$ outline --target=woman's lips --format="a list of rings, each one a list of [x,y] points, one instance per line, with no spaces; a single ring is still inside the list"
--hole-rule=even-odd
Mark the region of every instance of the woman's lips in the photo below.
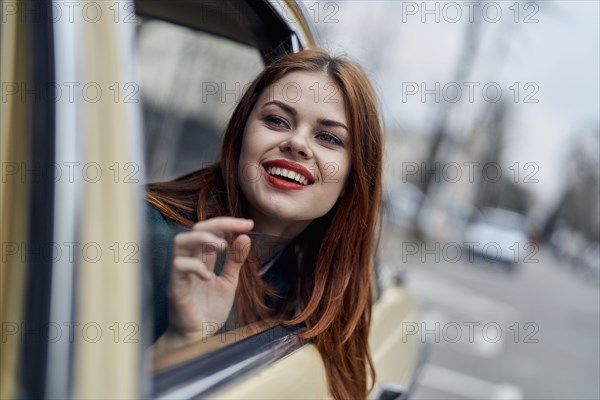
[[[311,184],[315,182],[315,179],[312,173],[305,167],[300,164],[286,160],[280,159],[270,160],[263,163],[264,170],[267,170],[271,167],[282,168],[300,174],[308,180],[308,184]]]
[[[273,186],[279,189],[286,190],[302,190],[307,188],[311,185],[303,185],[297,182],[293,182],[279,177],[270,175],[263,167],[262,172],[267,182]]]

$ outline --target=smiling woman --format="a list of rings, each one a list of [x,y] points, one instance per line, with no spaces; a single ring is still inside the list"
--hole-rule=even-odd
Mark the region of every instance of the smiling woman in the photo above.
[[[321,353],[326,369],[331,393],[336,398],[365,398],[375,373],[368,348],[368,338],[373,300],[371,267],[377,241],[381,205],[382,155],[382,130],[375,94],[364,72],[352,62],[315,50],[307,50],[285,56],[271,63],[252,83],[239,102],[226,129],[220,160],[217,164],[188,174],[173,181],[149,185],[147,195],[152,222],[175,223],[192,229],[175,236],[172,253],[154,258],[156,297],[156,350],[160,353],[206,337],[216,331],[206,326],[234,327],[258,321],[273,321],[289,325],[304,323],[306,328],[299,336],[313,341]],[[277,248],[267,251],[249,237],[256,235],[279,238]],[[154,248],[160,250],[171,243],[155,243]],[[227,254],[222,261],[218,251],[226,248]]]
[[[241,190],[249,204],[249,215],[255,222],[255,229],[260,232],[285,237],[296,237],[314,220],[324,215],[331,209],[342,194],[350,169],[350,138],[347,129],[344,100],[336,86],[325,72],[303,72],[288,73],[262,93],[248,119],[243,138],[238,170],[238,177]],[[255,165],[265,179],[248,179],[247,172],[251,170]],[[289,98],[287,94],[289,88],[294,88],[294,98]],[[333,93],[333,97],[322,88],[329,87]]]

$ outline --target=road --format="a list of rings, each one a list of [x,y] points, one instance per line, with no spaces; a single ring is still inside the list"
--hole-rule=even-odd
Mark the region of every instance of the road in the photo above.
[[[406,269],[406,281],[421,302],[424,319],[415,334],[430,345],[431,352],[412,397],[416,399],[600,399],[600,293],[598,281],[585,280],[557,262],[546,248],[542,248],[526,263],[521,264],[511,273],[478,260],[470,260],[466,252],[457,261],[455,256],[432,244],[418,246],[419,251],[408,256],[401,246],[387,244],[383,262],[398,265],[399,260]]]

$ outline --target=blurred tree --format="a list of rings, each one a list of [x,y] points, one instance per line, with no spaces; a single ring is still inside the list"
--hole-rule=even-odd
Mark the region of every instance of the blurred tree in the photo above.
[[[568,185],[555,210],[549,218],[545,228],[547,236],[551,233],[558,219],[563,219],[571,228],[583,233],[588,239],[596,242],[600,242],[600,124],[596,122],[579,130],[579,135],[574,135],[576,139],[571,142],[571,162],[566,169],[569,176]]]

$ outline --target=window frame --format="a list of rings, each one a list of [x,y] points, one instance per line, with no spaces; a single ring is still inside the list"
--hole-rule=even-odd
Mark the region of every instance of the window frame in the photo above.
[[[239,341],[199,357],[190,356],[191,359],[160,371],[154,375],[153,384],[154,389],[153,396],[157,398],[171,398],[188,399],[208,396],[273,363],[292,353],[309,342],[300,339],[297,335],[305,326],[301,324],[288,327],[279,324]]]
[[[316,47],[316,32],[307,17],[307,12],[302,4],[290,1],[279,2],[282,7],[289,7],[297,19],[306,23],[297,27],[301,32],[294,29],[286,18],[271,1],[228,0],[220,2],[203,2],[213,6],[222,5],[222,9],[211,9],[222,21],[223,25],[204,24],[205,20],[198,18],[200,11],[192,7],[203,3],[180,0],[174,0],[167,3],[160,0],[136,0],[136,13],[141,16],[164,21],[232,40],[257,49],[265,65],[284,54],[298,51],[307,47]],[[303,324],[288,327],[278,324],[256,334],[208,353],[197,356],[192,353],[186,355],[187,360],[154,373],[152,381],[152,396],[158,398],[194,398],[207,396],[230,386],[241,379],[257,372],[311,343],[298,338],[297,334],[304,328]],[[226,32],[226,27],[231,25],[231,16],[250,16],[245,29],[232,35]]]

